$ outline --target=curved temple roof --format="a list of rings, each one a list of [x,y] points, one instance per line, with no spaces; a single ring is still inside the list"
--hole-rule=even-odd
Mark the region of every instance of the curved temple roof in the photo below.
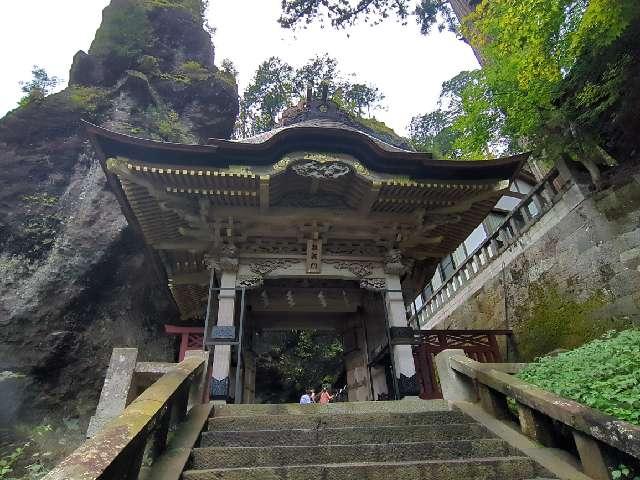
[[[263,166],[273,164],[286,154],[296,151],[337,152],[352,155],[373,171],[390,174],[410,176],[415,179],[450,180],[471,180],[512,179],[529,154],[521,154],[493,160],[475,161],[458,161],[434,160],[430,154],[403,150],[389,145],[364,133],[333,122],[308,121],[277,129],[247,141],[238,141],[211,139],[207,145],[178,144],[138,138],[116,132],[85,122],[86,129],[93,143],[101,152],[105,158],[122,156],[143,162],[190,167],[211,167],[225,168],[231,165]]]
[[[518,172],[527,154],[486,161],[452,161],[434,160],[431,155],[402,149],[339,119],[327,117],[302,118],[261,135],[238,141],[213,139],[206,145],[175,144],[132,137],[86,123],[86,130],[99,155],[103,168],[129,222],[140,234],[151,252],[160,277],[166,279],[184,319],[197,318],[202,312],[202,298],[206,298],[208,276],[205,258],[212,246],[214,232],[231,232],[228,239],[246,257],[260,252],[283,249],[290,254],[304,256],[307,246],[300,239],[301,232],[310,225],[323,229],[323,254],[332,262],[357,249],[372,258],[382,258],[392,245],[401,250],[404,258],[415,260],[411,282],[420,288],[432,273],[439,259],[457,247],[482,220],[508,188],[509,182]]]

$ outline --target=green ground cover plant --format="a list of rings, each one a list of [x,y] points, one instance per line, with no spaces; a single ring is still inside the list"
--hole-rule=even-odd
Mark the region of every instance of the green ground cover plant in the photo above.
[[[603,336],[569,352],[562,353],[555,357],[547,357],[539,358],[518,374],[518,378],[559,395],[576,401],[633,424],[640,425],[640,329],[630,329],[619,333],[610,332]]]

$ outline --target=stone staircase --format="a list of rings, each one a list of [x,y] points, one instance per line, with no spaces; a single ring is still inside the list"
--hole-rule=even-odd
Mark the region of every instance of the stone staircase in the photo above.
[[[445,402],[404,400],[396,402],[364,402],[323,405],[235,405],[216,406],[200,439],[199,447],[193,449],[188,470],[183,472],[182,480],[291,480],[317,478],[328,480],[337,479],[454,479],[513,480],[553,477],[546,470],[460,411],[451,411]]]

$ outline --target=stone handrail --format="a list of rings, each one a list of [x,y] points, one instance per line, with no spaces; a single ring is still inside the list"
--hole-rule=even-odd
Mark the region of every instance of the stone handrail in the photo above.
[[[184,420],[190,407],[201,403],[206,385],[206,370],[208,353],[197,351],[185,359],[164,375],[129,404],[122,414],[110,421],[92,438],[88,440],[43,478],[46,480],[130,480],[137,479],[143,462],[150,463],[163,453],[167,444],[167,436],[170,428]]]
[[[517,406],[518,418],[522,432],[544,446],[551,447],[557,446],[554,422],[563,425],[572,433],[585,474],[595,479],[610,480],[610,476],[605,453],[609,448],[640,460],[640,427],[618,419],[572,400],[566,399],[528,383],[495,368],[490,364],[483,364],[466,357],[461,350],[447,350],[436,356],[436,363],[442,384],[443,396],[447,400],[478,401],[486,412],[499,419],[508,419],[512,417],[507,401],[510,397]]]
[[[561,196],[562,189],[557,186],[556,181],[559,177],[559,172],[554,168],[548,173],[514,209],[507,216],[494,233],[487,237],[484,242],[477,247],[440,287],[435,290],[424,302],[419,308],[414,308],[415,313],[410,317],[410,323],[419,328],[420,319],[424,323],[442,308],[448,301],[454,297],[461,287],[470,281],[520,237],[548,211],[552,208]]]

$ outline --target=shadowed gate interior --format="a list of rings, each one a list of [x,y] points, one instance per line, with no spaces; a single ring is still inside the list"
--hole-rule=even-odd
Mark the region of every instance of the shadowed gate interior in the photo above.
[[[241,354],[237,356],[238,342],[226,342],[232,344],[229,401],[236,403],[271,403],[281,401],[297,401],[303,389],[329,383],[334,389],[346,386],[345,400],[358,401],[388,398],[393,386],[388,381],[391,377],[388,349],[388,335],[382,294],[362,289],[356,281],[287,278],[266,280],[260,288],[245,291],[245,299],[236,302],[236,329],[240,328],[240,318],[244,311]],[[280,393],[269,389],[286,389]],[[238,357],[240,361],[239,376],[237,369]],[[236,389],[237,378],[242,384]],[[239,391],[242,399],[235,399]]]

